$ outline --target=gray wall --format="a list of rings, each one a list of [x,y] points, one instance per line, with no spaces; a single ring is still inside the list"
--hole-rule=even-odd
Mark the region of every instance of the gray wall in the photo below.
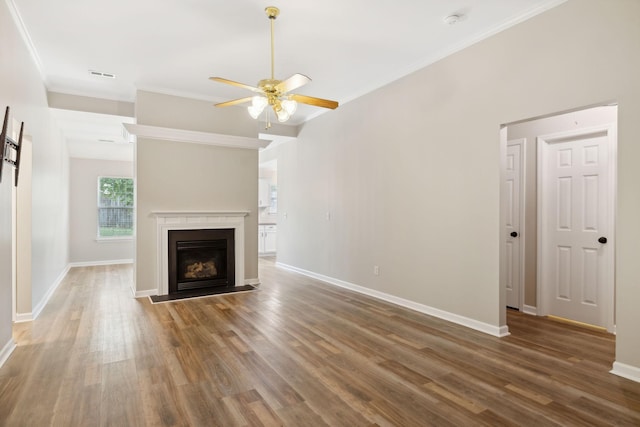
[[[525,294],[525,305],[537,307],[536,295],[537,289],[536,283],[537,255],[537,151],[536,137],[544,135],[605,124],[617,123],[617,107],[611,106],[609,107],[600,107],[529,121],[508,126],[508,140],[526,138],[524,151],[526,161],[524,173],[526,198],[525,203],[525,227],[523,231],[525,238],[525,282],[524,286]]]
[[[97,242],[97,181],[99,176],[133,178],[133,162],[72,158],[70,164],[70,234],[69,238],[70,246],[70,263],[99,263],[122,260],[133,260],[133,239],[104,239]]]
[[[65,269],[68,259],[68,162],[66,149],[57,133],[52,126],[48,109],[45,89],[39,73],[14,24],[5,2],[0,2],[0,50],[4,65],[0,69],[0,107],[3,111],[8,104],[11,108],[11,117],[25,122],[25,133],[30,135],[33,145],[32,204],[32,259],[31,310],[42,303],[46,295]],[[11,202],[9,197],[11,168],[5,166],[0,191],[0,349],[11,339]]]
[[[277,146],[279,194],[278,235],[278,261],[498,326],[506,323],[504,295],[499,286],[501,227],[500,199],[501,161],[507,148],[500,145],[499,130],[504,124],[611,101],[619,102],[618,140],[617,297],[616,361],[640,368],[636,326],[640,323],[640,263],[636,262],[640,247],[640,168],[640,89],[639,85],[640,65],[640,2],[633,0],[572,0],[309,122],[301,130],[297,141]],[[380,265],[380,276],[373,276],[373,265]]]
[[[258,279],[257,239],[258,150],[220,147],[189,143],[138,138],[136,145],[135,173],[137,189],[136,292],[156,289],[159,283],[156,277],[156,224],[152,211],[251,211],[245,218],[245,279]],[[136,104],[138,124],[206,131],[210,132],[216,129],[217,112],[211,103],[139,91]],[[231,109],[231,113],[225,112],[225,126],[244,119],[247,110]],[[236,129],[232,126],[225,131]]]

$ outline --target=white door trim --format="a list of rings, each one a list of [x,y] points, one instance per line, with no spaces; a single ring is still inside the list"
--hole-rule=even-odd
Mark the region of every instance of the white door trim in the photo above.
[[[13,173],[13,169],[10,169],[12,178],[11,183],[11,213],[12,217],[11,224],[11,241],[12,247],[11,254],[12,278],[11,282],[12,290],[11,296],[12,308],[12,322],[16,322],[17,312],[17,265],[18,261],[17,256],[17,189],[15,185],[15,174]]]
[[[526,170],[526,138],[521,138],[507,141],[507,146],[514,145],[520,145],[520,183],[518,191],[520,195],[519,202],[519,224],[518,237],[520,240],[520,254],[519,258],[520,266],[519,295],[518,308],[521,312],[525,306],[525,289],[524,285],[525,281],[525,205],[526,194],[525,192]]]
[[[544,230],[546,225],[545,216],[544,184],[546,155],[549,144],[559,142],[566,139],[605,133],[608,140],[607,146],[609,151],[608,168],[609,182],[607,206],[607,224],[609,231],[608,237],[612,250],[608,251],[607,262],[609,269],[606,274],[607,298],[604,304],[606,312],[606,327],[608,331],[613,333],[615,329],[615,311],[614,304],[615,282],[614,270],[615,264],[615,217],[617,162],[617,130],[616,123],[590,127],[544,135],[537,137],[537,262],[537,301],[538,315],[544,316],[549,314],[549,309],[546,302],[542,280],[544,276],[543,265]]]

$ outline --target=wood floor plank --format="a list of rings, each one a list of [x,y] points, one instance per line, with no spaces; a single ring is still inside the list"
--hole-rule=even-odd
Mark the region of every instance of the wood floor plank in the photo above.
[[[364,426],[640,426],[640,384],[609,374],[615,355],[615,335],[511,311],[507,315],[511,336],[498,338],[274,267],[273,259],[260,258],[261,285],[258,291],[155,304],[146,298],[134,299],[130,296],[133,275],[131,265],[72,268],[36,321],[14,325],[14,339],[19,346],[0,371],[0,426]]]

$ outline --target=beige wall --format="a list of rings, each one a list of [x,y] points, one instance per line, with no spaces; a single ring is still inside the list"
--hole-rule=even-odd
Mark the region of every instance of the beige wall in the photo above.
[[[34,310],[40,309],[52,287],[58,283],[68,263],[69,257],[68,245],[69,233],[69,160],[67,148],[57,128],[51,122],[48,109],[44,105],[41,110],[42,116],[32,119],[33,127],[46,123],[46,130],[42,128],[42,133],[34,133],[32,137],[33,145],[32,210],[32,302]]]
[[[22,314],[29,316],[32,311],[32,222],[33,215],[32,208],[33,145],[30,138],[23,137],[23,145],[21,151],[20,171],[18,179],[19,185],[15,190],[16,216],[13,226],[15,234],[16,276],[16,319]]]
[[[157,289],[156,267],[156,224],[152,211],[251,211],[245,219],[245,279],[258,279],[257,254],[257,232],[258,150],[229,148],[188,143],[137,138],[135,170],[137,190],[136,291]],[[211,114],[215,117],[214,107],[209,103],[144,92],[139,92],[136,105],[138,124],[193,130],[216,130],[211,124],[197,122],[196,117],[207,117]],[[183,113],[189,110],[193,115]],[[178,120],[184,114],[185,120]]]
[[[12,173],[11,168],[3,168],[2,177],[2,183],[0,183],[0,351],[11,340],[12,332],[11,326],[12,322],[12,266],[11,261],[12,257],[11,212],[12,201],[10,183],[10,173]]]
[[[277,147],[279,185],[278,260],[284,263],[377,290],[496,326],[506,324],[505,311],[499,284],[500,212],[500,163],[506,148],[500,146],[500,125],[611,101],[619,102],[618,140],[617,297],[617,361],[640,368],[640,356],[636,328],[640,321],[640,263],[636,260],[640,250],[640,168],[640,89],[637,77],[640,73],[640,2],[633,0],[572,0],[307,123],[296,141]],[[373,276],[373,265],[380,265],[380,276]]]
[[[118,260],[133,260],[133,239],[126,240],[118,239],[97,241],[97,183],[98,177],[118,177],[129,178],[133,177],[133,162],[72,158],[70,164],[70,220],[71,224],[69,240],[70,244],[70,263],[97,263]]]
[[[42,304],[46,295],[64,270],[68,259],[68,170],[67,153],[59,135],[52,126],[48,109],[45,89],[39,73],[14,24],[5,2],[0,2],[0,49],[5,66],[0,67],[0,108],[3,112],[8,104],[11,108],[11,118],[25,122],[25,133],[31,137],[33,154],[32,161],[32,263],[31,300],[28,305],[32,310]],[[3,180],[0,184],[0,350],[11,337],[11,224],[10,174],[12,169],[5,164]]]
[[[65,94],[54,92],[48,92],[47,95],[49,107],[58,109],[62,109],[95,113],[110,115],[133,117],[135,113],[135,107],[134,103],[95,98],[75,95]]]
[[[524,138],[526,140],[524,150],[526,162],[524,171],[525,181],[525,226],[521,233],[525,235],[525,281],[524,285],[525,295],[525,304],[533,307],[537,306],[536,297],[537,241],[537,147],[536,138],[543,135],[606,124],[615,124],[617,120],[617,106],[603,106],[520,123],[508,126],[508,139],[511,140]]]

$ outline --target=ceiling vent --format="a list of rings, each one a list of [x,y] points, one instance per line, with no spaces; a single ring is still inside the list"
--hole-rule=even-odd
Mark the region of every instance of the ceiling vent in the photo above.
[[[457,23],[463,19],[464,17],[464,15],[458,14],[453,14],[443,18],[444,23],[448,24],[449,25],[453,25]]]
[[[116,78],[115,74],[111,73],[103,72],[94,70],[90,70],[88,71],[90,75],[100,77],[114,79]]]

